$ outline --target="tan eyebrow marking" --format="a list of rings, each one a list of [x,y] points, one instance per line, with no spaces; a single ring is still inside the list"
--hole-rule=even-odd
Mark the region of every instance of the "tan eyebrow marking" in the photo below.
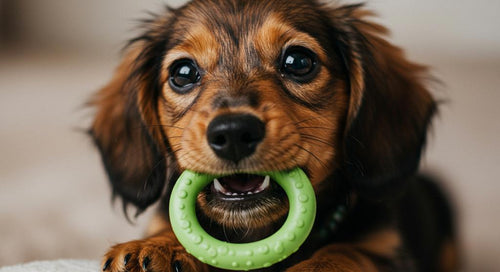
[[[325,51],[316,39],[308,34],[300,31],[290,25],[284,20],[281,19],[276,13],[268,17],[254,37],[253,42],[262,59],[266,60],[267,63],[271,63],[278,58],[278,54],[282,51],[282,49],[293,45],[306,47],[316,53],[321,62],[327,62],[327,55]]]
[[[220,46],[211,30],[201,23],[195,25],[187,30],[186,34],[183,40],[180,44],[169,50],[163,62],[163,66],[167,68],[176,60],[184,58],[189,58],[195,60],[200,67],[205,70],[211,70],[216,66],[219,56]],[[167,69],[163,69],[162,79],[166,79],[167,73],[168,73]]]

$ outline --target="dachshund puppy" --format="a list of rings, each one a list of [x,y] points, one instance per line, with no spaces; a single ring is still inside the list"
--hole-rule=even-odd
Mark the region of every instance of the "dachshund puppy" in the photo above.
[[[241,243],[259,240],[272,234],[283,224],[288,212],[288,200],[282,189],[273,182],[251,173],[302,168],[309,177],[317,195],[317,217],[312,233],[297,253],[264,271],[455,271],[457,259],[452,215],[443,194],[430,179],[416,175],[429,124],[436,110],[436,103],[424,84],[428,77],[426,68],[408,61],[401,50],[385,40],[386,28],[366,20],[372,14],[359,5],[324,4],[314,0],[194,0],[177,9],[169,9],[144,23],[144,33],[130,42],[123,60],[111,82],[94,97],[92,103],[97,110],[90,132],[101,154],[114,194],[122,199],[124,207],[132,203],[140,213],[159,200],[160,208],[149,229],[147,238],[113,246],[103,258],[103,271],[220,271],[198,261],[184,250],[172,232],[168,217],[169,196],[174,182],[184,170],[224,175],[202,191],[197,200],[198,217],[203,227],[216,238],[235,243]]]

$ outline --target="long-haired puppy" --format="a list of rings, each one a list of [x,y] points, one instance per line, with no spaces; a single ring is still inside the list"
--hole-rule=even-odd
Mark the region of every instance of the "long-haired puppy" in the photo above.
[[[177,9],[169,9],[145,22],[144,33],[131,41],[113,79],[92,99],[97,111],[90,133],[100,151],[115,195],[121,197],[125,207],[132,203],[140,212],[160,200],[160,208],[149,229],[147,238],[113,246],[104,256],[102,271],[219,271],[190,256],[175,238],[168,220],[168,201],[173,184],[184,169],[225,176],[210,185],[198,196],[197,207],[199,221],[209,233],[219,239],[236,243],[259,240],[275,232],[287,216],[288,200],[281,188],[249,173],[302,168],[309,177],[317,195],[317,217],[312,233],[297,253],[265,271],[454,271],[457,266],[456,242],[452,217],[446,200],[431,180],[416,175],[429,124],[436,110],[436,103],[423,82],[429,77],[425,67],[408,61],[401,50],[384,39],[386,28],[365,19],[372,14],[359,5],[324,4],[314,0],[195,0]]]

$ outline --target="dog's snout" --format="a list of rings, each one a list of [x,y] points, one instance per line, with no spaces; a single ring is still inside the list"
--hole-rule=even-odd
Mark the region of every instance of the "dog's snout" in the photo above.
[[[217,156],[224,159],[237,162],[253,154],[259,143],[264,139],[265,133],[265,124],[255,116],[248,114],[230,114],[228,115],[222,115],[217,117],[212,120],[207,129],[207,137],[208,143]]]

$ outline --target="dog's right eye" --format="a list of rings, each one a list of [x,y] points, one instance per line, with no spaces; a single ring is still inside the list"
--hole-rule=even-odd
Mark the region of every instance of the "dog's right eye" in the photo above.
[[[178,61],[177,61],[171,66],[170,71],[169,84],[172,89],[176,92],[181,93],[185,93],[189,91],[200,81],[201,77],[200,73],[198,68],[192,60],[183,59]]]
[[[319,69],[318,61],[316,55],[310,50],[306,48],[299,46],[292,46],[285,51],[282,56],[281,61],[281,73],[286,76],[300,83],[304,83],[308,82],[314,78],[317,73]]]

